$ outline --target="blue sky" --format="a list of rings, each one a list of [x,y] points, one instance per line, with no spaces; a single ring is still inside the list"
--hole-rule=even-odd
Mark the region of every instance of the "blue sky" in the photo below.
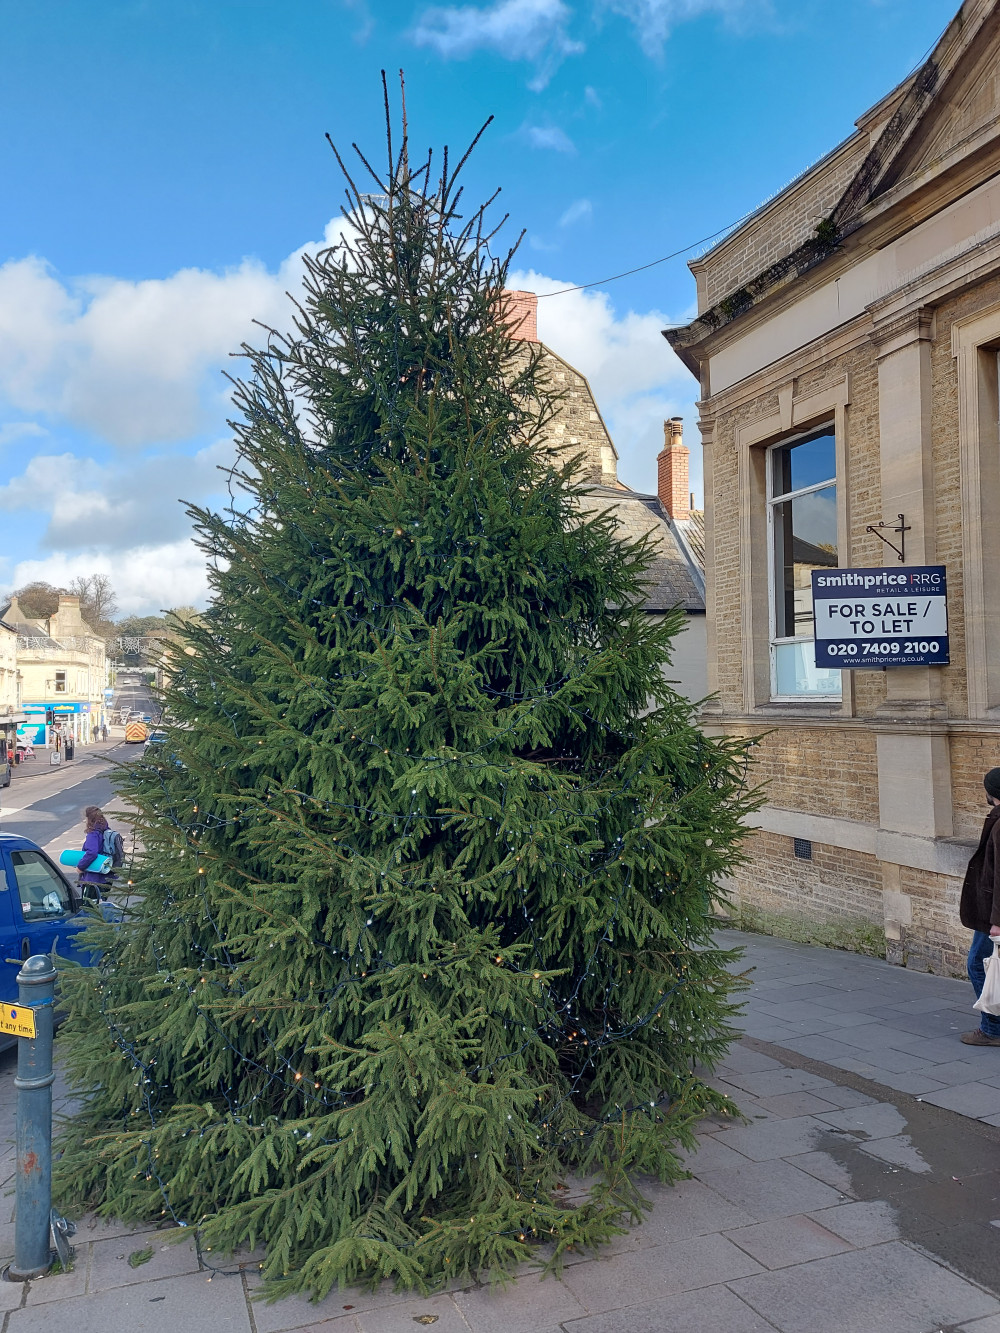
[[[383,133],[378,70],[405,68],[414,142],[462,148],[489,113],[496,117],[469,171],[469,193],[483,194],[500,185],[512,232],[528,231],[517,261],[522,282],[541,291],[598,280],[684,247],[736,221],[851,132],[855,118],[913,69],[951,17],[958,0],[477,0],[456,4],[400,0],[36,0],[28,6],[0,0],[4,34],[0,165],[7,205],[0,215],[0,517],[5,533],[0,586],[41,575],[59,583],[96,569],[111,573],[125,610],[147,611],[201,598],[204,581],[177,498],[210,498],[229,453],[223,368],[256,317],[281,321],[304,247],[321,243],[337,213],[342,189],[324,134],[378,151]],[[663,324],[690,317],[695,286],[682,258],[628,279],[541,303],[541,336],[590,376],[615,437],[624,481],[651,489],[664,415],[683,414],[699,485],[693,382],[658,335]]]

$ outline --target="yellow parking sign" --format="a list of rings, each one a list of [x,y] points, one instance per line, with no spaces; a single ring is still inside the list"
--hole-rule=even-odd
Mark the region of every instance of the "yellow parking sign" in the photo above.
[[[35,1015],[33,1007],[11,1004],[0,1005],[0,1032],[19,1037],[33,1038],[36,1036]]]

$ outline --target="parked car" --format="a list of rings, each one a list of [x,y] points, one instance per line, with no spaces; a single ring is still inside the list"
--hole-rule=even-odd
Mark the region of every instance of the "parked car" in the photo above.
[[[16,977],[22,960],[34,954],[48,953],[55,949],[57,955],[85,966],[94,964],[94,955],[79,946],[78,935],[90,919],[77,888],[35,842],[22,836],[0,833],[0,891],[0,921],[0,1003],[16,1002],[18,995]],[[0,1033],[0,1050],[17,1040]],[[121,913],[109,903],[104,916],[113,919]]]
[[[151,730],[143,751],[143,758],[157,765],[170,764],[178,768],[185,768],[183,761],[178,757],[175,749],[170,743],[170,739],[167,730],[156,728]]]

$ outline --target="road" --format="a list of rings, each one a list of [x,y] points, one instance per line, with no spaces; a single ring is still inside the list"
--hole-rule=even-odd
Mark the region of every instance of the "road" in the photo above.
[[[105,745],[76,747],[76,758],[52,767],[46,750],[38,749],[33,759],[15,768],[11,783],[0,801],[0,831],[29,837],[56,858],[63,849],[81,847],[84,835],[83,809],[92,804],[104,809],[113,826],[120,827],[128,842],[128,829],[113,817],[122,808],[110,781],[114,765],[139,756],[142,746],[124,744],[122,728],[112,726],[112,741]],[[141,672],[120,671],[111,710],[127,709],[156,718],[160,708]]]
[[[124,671],[119,672],[112,707],[115,717],[120,709],[128,708],[133,714],[146,714],[153,720],[159,716],[160,704],[154,697],[150,690],[146,677],[139,672]]]
[[[46,751],[37,751],[35,759],[16,769],[10,788],[5,790],[0,808],[0,831],[29,837],[56,857],[64,848],[81,847],[83,839],[83,809],[89,805],[97,805],[109,813],[110,821],[115,826],[114,813],[122,807],[109,780],[114,764],[134,757],[141,747],[114,740],[106,746],[77,748],[75,759],[49,769]]]

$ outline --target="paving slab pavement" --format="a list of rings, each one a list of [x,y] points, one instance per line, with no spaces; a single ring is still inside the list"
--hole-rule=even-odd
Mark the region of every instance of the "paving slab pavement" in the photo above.
[[[226,1275],[212,1269],[186,1233],[175,1246],[164,1231],[81,1222],[73,1272],[25,1284],[0,1284],[0,1333],[292,1333],[397,1333],[429,1325],[440,1333],[816,1333],[1000,1333],[1000,1129],[986,1115],[975,1117],[889,1085],[885,1052],[921,1054],[918,1047],[894,1044],[915,1034],[896,1020],[916,1014],[948,1015],[928,1041],[939,1042],[970,1025],[970,998],[963,983],[890,969],[874,960],[742,935],[752,979],[744,1042],[733,1047],[712,1078],[747,1118],[705,1120],[686,1164],[691,1177],[670,1188],[647,1182],[650,1210],[644,1223],[595,1254],[572,1254],[559,1280],[525,1272],[505,1290],[472,1283],[428,1297],[342,1289],[318,1303],[294,1297],[269,1305],[260,1302],[256,1260],[228,1263]],[[793,1037],[795,1049],[758,1034],[772,1019],[757,1021],[758,997],[778,995],[793,1026],[797,989],[815,983],[838,1005],[838,1033],[866,1029],[864,1041],[836,1066],[818,1054],[821,1032]],[[938,1089],[988,1088],[1000,1115],[1000,1071],[1000,1050],[979,1052],[956,1043],[955,1054],[944,1048],[924,1063],[945,1068]],[[0,1121],[13,1119],[12,1057],[0,1057]],[[0,1254],[10,1254],[13,1237],[10,1194],[0,1210]],[[960,1082],[951,1066],[972,1050],[976,1079]],[[0,1161],[8,1192],[13,1164],[8,1152]]]
[[[743,957],[734,970],[747,974],[752,981],[741,1025],[747,1036],[795,1052],[985,1123],[1000,1124],[1000,1048],[967,1047],[960,1042],[961,1034],[979,1025],[979,1016],[972,1008],[974,996],[968,981],[911,971],[876,959],[769,937],[728,930],[719,932],[720,943],[743,947]]]

